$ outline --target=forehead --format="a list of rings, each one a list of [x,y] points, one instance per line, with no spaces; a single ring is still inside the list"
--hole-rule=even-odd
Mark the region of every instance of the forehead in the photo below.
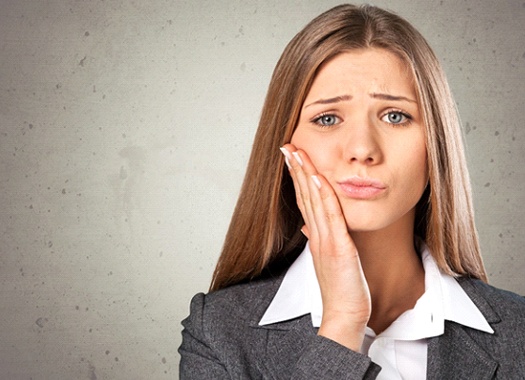
[[[334,92],[345,93],[351,92],[386,93],[397,95],[410,96],[412,100],[416,98],[415,82],[410,67],[395,54],[385,49],[369,48],[353,50],[341,53],[323,64],[319,68],[306,99],[311,99],[312,96],[321,97],[333,96]]]

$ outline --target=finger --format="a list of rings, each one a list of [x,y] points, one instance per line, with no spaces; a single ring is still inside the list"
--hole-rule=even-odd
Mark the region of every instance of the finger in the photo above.
[[[336,250],[331,249],[330,251],[336,253],[341,253],[351,248],[355,253],[355,247],[348,232],[346,221],[343,214],[340,203],[334,190],[325,177],[318,173],[306,152],[297,148],[292,154],[301,165],[300,166],[308,187],[308,205],[304,206],[309,208],[309,221],[311,226],[315,226],[316,230],[316,236],[323,240],[316,243],[321,244],[326,240]]]
[[[310,239],[310,233],[308,228],[305,224],[301,229],[301,232],[308,238],[306,239]]]
[[[348,232],[347,224],[338,199],[333,189],[328,181],[321,174],[311,175],[310,186],[312,209],[315,222],[322,244],[326,241],[334,248],[338,247],[334,253],[347,251],[349,249],[355,250],[355,246]]]
[[[285,156],[287,161],[290,165],[290,174],[294,183],[294,187],[296,195],[297,203],[303,217],[305,223],[308,227],[310,239],[317,236],[315,224],[313,224],[314,218],[312,210],[310,189],[308,184],[309,180],[309,177],[303,169],[304,162],[297,152],[294,146],[289,143],[280,149]]]
[[[303,197],[301,196],[301,192],[300,185],[298,182],[292,163],[294,159],[290,150],[283,146],[279,148],[283,154],[285,158],[285,163],[287,166],[294,185],[294,189],[296,197],[296,201],[299,209],[306,223],[307,217],[303,201]]]

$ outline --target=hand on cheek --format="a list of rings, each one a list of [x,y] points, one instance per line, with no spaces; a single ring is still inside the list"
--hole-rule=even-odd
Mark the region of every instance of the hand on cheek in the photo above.
[[[336,341],[358,352],[363,340],[365,328],[371,313],[371,304],[369,291],[360,262],[358,252],[348,232],[346,223],[337,197],[329,182],[317,171],[306,153],[290,143],[281,148],[294,183],[298,206],[306,223],[302,230],[308,238],[321,291],[323,304],[323,316],[319,334]]]

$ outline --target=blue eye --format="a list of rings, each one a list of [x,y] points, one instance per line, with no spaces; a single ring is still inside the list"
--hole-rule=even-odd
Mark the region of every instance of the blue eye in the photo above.
[[[410,115],[404,113],[399,111],[390,111],[384,115],[381,119],[382,120],[388,123],[396,125],[403,125],[408,124],[411,120],[411,119]]]
[[[340,122],[340,120],[337,116],[330,114],[326,114],[318,117],[313,120],[314,123],[320,126],[324,127],[328,127],[333,126]]]

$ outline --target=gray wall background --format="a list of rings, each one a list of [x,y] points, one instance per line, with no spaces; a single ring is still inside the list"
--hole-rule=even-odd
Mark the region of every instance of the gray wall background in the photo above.
[[[151,1],[0,0],[0,379],[177,379],[180,320],[186,316],[191,295],[207,288],[241,183],[265,92],[273,67],[286,43],[307,21],[339,1]],[[385,0],[373,3],[397,11],[415,24],[431,42],[447,71],[463,120],[484,257],[493,284],[525,295],[524,223],[525,139],[525,1],[455,0],[431,1]]]

